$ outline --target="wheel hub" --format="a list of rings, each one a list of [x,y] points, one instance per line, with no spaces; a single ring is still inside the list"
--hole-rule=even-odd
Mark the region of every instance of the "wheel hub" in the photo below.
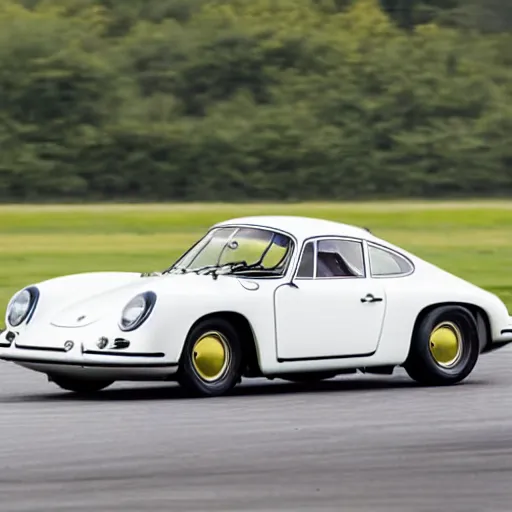
[[[203,380],[211,382],[219,379],[224,373],[228,365],[230,356],[228,345],[223,335],[218,332],[212,331],[201,336],[196,342],[193,347],[192,359],[192,363],[197,373]]]
[[[451,322],[442,322],[432,331],[429,342],[430,353],[438,365],[447,368],[454,366],[460,358],[462,353],[462,334],[456,325]]]

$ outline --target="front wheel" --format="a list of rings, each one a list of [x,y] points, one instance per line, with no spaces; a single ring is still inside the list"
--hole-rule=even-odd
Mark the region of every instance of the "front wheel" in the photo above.
[[[477,362],[479,354],[479,339],[476,321],[470,311],[461,306],[441,306],[431,311],[422,319],[413,336],[409,355],[404,367],[409,376],[420,384],[436,386],[455,384],[463,380],[471,373]]]
[[[240,339],[238,333],[231,323],[221,318],[213,318],[201,322],[191,330],[186,339],[178,373],[178,382],[188,391],[197,396],[218,396],[226,393],[234,387],[241,377],[242,360],[243,356]]]
[[[80,378],[76,378],[56,376],[50,376],[50,381],[54,382],[56,385],[65,390],[81,394],[88,394],[95,393],[113,384],[115,381],[97,380]]]

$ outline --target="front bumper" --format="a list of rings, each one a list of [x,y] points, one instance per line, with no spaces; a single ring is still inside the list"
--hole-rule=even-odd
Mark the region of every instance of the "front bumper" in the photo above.
[[[512,341],[512,315],[509,319],[509,321],[508,326],[507,326],[501,330],[501,336],[505,337],[511,341]]]
[[[107,373],[121,377],[125,374],[129,376],[141,376],[145,374],[174,374],[179,364],[167,360],[164,353],[158,352],[136,352],[119,349],[106,348],[102,350],[98,348],[92,348],[90,343],[66,341],[59,346],[51,346],[32,345],[25,342],[13,331],[6,330],[0,334],[0,359],[18,364],[28,368],[46,373],[73,373],[90,371],[94,373]]]

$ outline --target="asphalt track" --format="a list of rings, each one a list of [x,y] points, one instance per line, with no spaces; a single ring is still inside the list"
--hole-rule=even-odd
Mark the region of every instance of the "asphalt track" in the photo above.
[[[471,377],[460,386],[432,389],[416,387],[401,371],[390,377],[348,376],[312,386],[258,380],[242,384],[231,396],[214,399],[186,399],[175,385],[118,383],[95,399],[79,399],[46,382],[46,377],[0,362],[0,512],[92,512],[113,511],[138,512],[219,511],[468,512],[512,512],[512,348],[482,357]]]

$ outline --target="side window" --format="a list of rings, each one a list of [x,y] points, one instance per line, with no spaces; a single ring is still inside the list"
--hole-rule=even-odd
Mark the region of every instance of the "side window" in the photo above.
[[[396,254],[384,249],[369,245],[370,268],[372,276],[395,276],[410,273],[413,269],[410,263],[404,258]]]
[[[322,240],[318,242],[317,259],[317,277],[365,277],[364,266],[363,246],[361,242],[346,240],[334,240]]]
[[[297,277],[308,278],[313,278],[314,270],[314,247],[312,242],[308,242],[305,247],[302,254],[300,263],[297,275]]]

